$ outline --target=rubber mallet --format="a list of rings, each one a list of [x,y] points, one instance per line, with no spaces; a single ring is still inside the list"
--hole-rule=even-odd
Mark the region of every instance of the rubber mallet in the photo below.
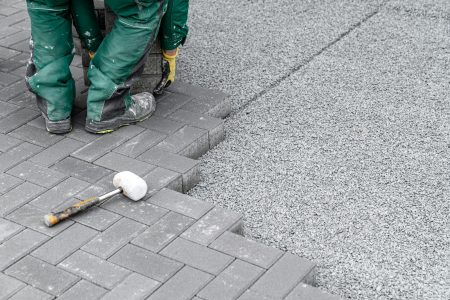
[[[124,171],[115,175],[113,179],[113,184],[117,189],[98,197],[94,197],[83,200],[59,212],[47,214],[44,218],[44,223],[49,227],[51,227],[66,219],[95,205],[103,203],[115,195],[122,193],[131,200],[136,201],[141,200],[147,194],[147,184],[140,176],[128,171]]]

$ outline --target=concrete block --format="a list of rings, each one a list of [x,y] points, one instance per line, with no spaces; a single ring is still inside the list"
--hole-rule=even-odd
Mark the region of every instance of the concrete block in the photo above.
[[[50,188],[55,185],[67,178],[67,175],[61,173],[38,165],[29,161],[25,161],[13,168],[6,172],[17,177],[47,188]]]
[[[76,215],[71,219],[77,222],[97,230],[99,231],[103,231],[113,224],[119,220],[122,216],[96,206],[89,209],[89,210],[85,211],[81,214]]]
[[[16,111],[12,113],[7,116],[0,119],[0,133],[6,133],[10,132],[19,127],[25,124],[29,121],[37,117],[40,113],[34,110],[23,108],[23,109]],[[1,97],[0,95],[0,99],[5,99]]]
[[[162,300],[171,299],[188,300],[193,298],[202,287],[206,285],[213,277],[209,274],[196,269],[186,266],[181,270],[153,294],[147,300]]]
[[[49,300],[54,298],[54,296],[39,290],[30,286],[27,286],[21,290],[9,299],[12,300]]]
[[[76,282],[79,278],[65,271],[31,256],[26,256],[18,262],[13,265],[5,271],[6,274],[19,279],[45,292],[56,296],[61,294]]]
[[[0,218],[0,244],[1,244],[12,236],[16,235],[17,233],[21,231],[24,227],[9,221],[2,218]]]
[[[212,243],[211,243],[209,247],[227,254],[238,258],[266,269],[270,267],[280,258],[283,253],[282,251],[256,242],[245,238],[239,235],[229,232],[224,232],[221,236]]]
[[[136,81],[132,87],[131,92],[133,94],[134,94],[142,92],[151,91],[154,89],[161,79],[161,75],[153,75],[143,74],[137,82]]]
[[[132,239],[136,237],[140,233],[145,230],[146,226],[140,223],[134,221],[127,218],[123,218],[117,222],[103,232],[99,234],[88,243],[81,248],[83,250],[104,259],[108,258]]]
[[[28,158],[41,151],[42,147],[41,147],[25,142],[12,149],[7,152],[0,154],[0,172],[3,172],[18,164]]]
[[[168,135],[152,130],[147,130],[124,143],[115,149],[113,151],[129,157],[135,158],[155,145],[164,139]]]
[[[191,96],[175,93],[165,93],[164,96],[158,98],[157,107],[156,105],[156,110],[154,113],[155,116],[163,117],[167,117],[168,116],[187,103],[193,99]]]
[[[7,299],[12,295],[24,287],[25,285],[24,283],[12,277],[6,275],[2,273],[0,273],[0,299]]]
[[[217,98],[218,99],[213,99],[209,101],[199,101],[198,99],[194,99],[191,101],[180,107],[180,109],[188,111],[195,112],[207,115],[211,117],[218,118],[222,119],[228,116],[231,112],[232,108],[231,102],[228,98],[223,99]]]
[[[242,220],[242,215],[229,210],[218,207],[215,207],[205,215],[201,218],[180,236],[186,239],[206,246],[212,242],[224,232]]]
[[[258,280],[251,288],[251,290],[264,295],[275,298],[285,298],[299,282],[310,283],[314,283],[314,269],[315,265],[309,261],[289,253],[285,253],[283,257]]]
[[[145,64],[145,68],[144,69],[143,74],[154,75],[160,74],[161,77],[162,72],[161,68],[162,58],[161,52],[160,52],[156,54],[154,54],[150,53]]]
[[[341,299],[340,297],[327,293],[319,289],[303,283],[301,283],[284,299],[289,300],[304,299],[325,300],[337,300]]]
[[[48,237],[44,235],[29,229],[25,229],[25,230],[16,235],[2,244],[0,246],[0,271],[2,271],[26,255],[34,249],[46,241]]]
[[[0,104],[0,117],[6,116],[7,115],[11,113],[20,109],[20,107],[16,105],[9,103],[8,103],[1,101]],[[8,74],[6,73],[1,73],[4,74]]]
[[[148,201],[157,205],[165,208],[179,213],[195,219],[199,219],[201,217],[213,207],[213,205],[209,203],[201,201],[195,198],[167,189],[163,189],[151,197]]]
[[[228,267],[206,286],[202,291],[198,293],[198,296],[204,299],[211,300],[232,300],[236,299],[246,291],[262,274],[266,270],[240,260],[236,260]]]
[[[156,145],[160,149],[195,159],[201,156],[207,152],[209,148],[208,131],[189,126],[185,126],[180,129]]]
[[[109,289],[112,289],[126,277],[130,274],[130,271],[126,270],[121,267],[83,251],[77,251],[59,264],[58,266],[61,268],[79,276],[87,280]]]
[[[0,59],[6,60],[10,58],[19,54],[20,54],[20,52],[16,50],[11,49],[3,47],[0,46]],[[19,31],[18,29],[14,30],[15,29],[10,29],[13,30],[16,32]]]
[[[257,293],[251,290],[247,290],[242,296],[237,299],[240,300],[275,300],[274,298],[268,297]]]
[[[27,90],[27,88],[24,81],[19,81],[2,89],[0,89],[0,97],[3,101],[7,101],[23,93]],[[8,122],[4,120],[4,124],[1,120],[0,122],[0,128],[1,128],[0,132],[9,131],[10,131],[18,127],[17,124],[22,122],[13,122],[13,126],[7,126]],[[26,112],[22,112],[19,114],[25,114],[29,119],[31,112],[27,111]],[[23,64],[17,63],[16,62],[16,67],[19,67]],[[14,114],[18,113],[20,111],[17,111],[7,117],[9,117]],[[3,125],[4,125],[8,127],[3,128]],[[26,123],[25,121],[22,125]],[[0,46],[0,50],[1,52],[1,48]]]
[[[113,184],[113,178],[115,174],[116,173],[112,173],[104,177],[97,182],[86,189],[77,195],[77,198],[82,199],[90,198],[91,197],[95,196],[99,196],[116,189]]]
[[[181,269],[183,265],[180,263],[162,256],[143,249],[130,244],[128,244],[111,257],[109,261],[122,266],[130,270],[151,278],[160,282],[164,282],[173,276],[177,271]]]
[[[157,253],[172,241],[190,225],[193,223],[194,219],[185,216],[174,212],[169,212],[157,222],[130,242],[141,247]]]
[[[144,121],[139,123],[138,125],[146,128],[152,130],[160,132],[166,134],[170,134],[176,131],[184,126],[185,124],[183,123],[168,119],[156,116],[153,115],[153,116],[148,119]]]
[[[5,152],[21,143],[23,141],[8,135],[0,134],[0,150],[1,152]]]
[[[94,162],[94,164],[119,172],[124,171],[129,171],[134,173],[140,176],[142,176],[148,173],[156,167],[156,166],[116,153],[110,152],[103,156],[99,159]]]
[[[118,299],[137,300],[144,299],[152,293],[155,289],[159,287],[159,282],[136,273],[133,273],[117,286],[102,298],[102,300],[114,300]]]
[[[44,188],[28,182],[25,182],[20,185],[1,196],[0,197],[0,216],[5,216],[26,203],[38,195],[44,192],[45,190]]]
[[[159,167],[158,167],[142,178],[146,181],[148,188],[147,195],[152,196],[163,188],[168,188],[182,193],[182,178],[181,174]]]
[[[70,227],[55,237],[44,244],[34,251],[33,251],[31,255],[42,260],[54,265],[60,262],[67,257],[77,250],[95,236],[98,232],[90,228],[80,224],[75,224]]]
[[[173,259],[184,263],[188,265],[212,274],[217,275],[225,269],[234,259],[234,258],[225,254],[189,241],[181,238],[177,238],[161,251],[160,254]]]
[[[0,173],[0,193],[4,193],[22,183],[23,181],[15,177],[4,173]]]
[[[112,171],[96,165],[71,157],[68,157],[52,166],[51,169],[91,183],[94,183],[107,176],[113,173]]]
[[[74,151],[82,147],[85,143],[72,139],[66,138],[58,142],[36,155],[29,160],[44,167],[48,167],[70,155]]]
[[[79,300],[84,299],[89,300],[98,299],[109,291],[105,289],[88,281],[84,280],[81,280],[59,297],[58,296],[58,300]]]

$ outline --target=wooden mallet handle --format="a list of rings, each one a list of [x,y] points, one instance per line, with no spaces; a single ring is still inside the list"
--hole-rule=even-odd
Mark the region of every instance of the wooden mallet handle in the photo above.
[[[93,197],[79,202],[67,208],[62,211],[45,215],[44,219],[44,223],[49,227],[51,227],[68,218],[97,204],[101,201],[100,197]]]

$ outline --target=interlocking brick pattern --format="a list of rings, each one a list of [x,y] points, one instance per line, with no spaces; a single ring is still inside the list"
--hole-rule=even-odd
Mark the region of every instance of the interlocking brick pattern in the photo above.
[[[29,24],[24,1],[0,0],[0,299],[196,299],[203,300],[228,299],[336,299],[309,285],[314,283],[314,264],[304,259],[249,240],[239,235],[242,231],[242,215],[182,194],[200,182],[198,157],[222,141],[225,136],[223,118],[230,114],[231,106],[225,94],[178,82],[157,100],[158,106],[154,116],[134,126],[125,127],[111,134],[100,136],[87,133],[83,129],[86,88],[83,78],[83,58],[76,56],[71,67],[78,88],[77,107],[73,113],[74,130],[65,136],[48,134],[32,96],[26,89],[23,78],[24,66],[29,55],[28,40],[30,35]],[[120,194],[106,203],[51,228],[43,225],[43,217],[47,212],[58,209],[82,199],[112,190],[112,177],[120,170],[130,170],[142,176],[149,186],[149,191],[144,201],[132,202]],[[158,58],[152,54],[153,63],[146,67],[148,74],[157,70]],[[107,18],[107,27],[112,22]]]

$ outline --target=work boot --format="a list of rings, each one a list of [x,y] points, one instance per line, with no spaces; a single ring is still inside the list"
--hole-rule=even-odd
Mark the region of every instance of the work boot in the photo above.
[[[85,129],[89,132],[93,133],[102,134],[111,132],[123,126],[134,124],[143,121],[151,116],[154,111],[156,107],[156,103],[154,98],[152,94],[147,92],[143,92],[138,94],[131,96],[131,103],[128,108],[126,108],[123,114],[104,120],[99,121],[89,120],[86,121]]]
[[[55,134],[63,134],[68,133],[72,130],[71,119],[70,114],[67,118],[60,120],[50,120],[47,113],[48,112],[47,105],[46,101],[42,99],[43,98],[37,95],[36,94],[37,105],[45,121],[46,128],[48,132]]]
[[[155,88],[153,92],[153,93],[157,95],[161,95],[163,93],[164,89],[168,87],[173,83],[175,79],[176,67],[176,61],[179,50],[178,48],[175,54],[171,56],[167,54],[163,51],[162,55],[163,57],[161,66],[162,70],[162,77],[160,81]]]

